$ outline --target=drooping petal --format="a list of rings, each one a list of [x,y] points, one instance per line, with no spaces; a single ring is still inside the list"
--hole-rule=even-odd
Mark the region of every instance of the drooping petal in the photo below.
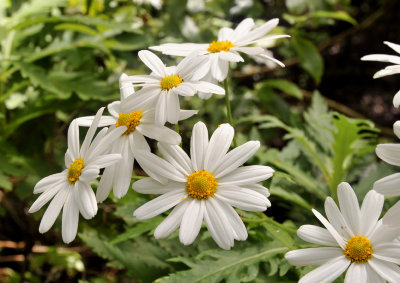
[[[205,202],[194,199],[190,201],[190,202],[185,211],[180,225],[179,238],[181,242],[185,245],[189,245],[193,243],[199,232],[202,224],[205,207]]]
[[[111,165],[113,166],[108,166],[104,171],[96,192],[96,196],[97,202],[102,203],[108,196],[111,191],[112,187],[114,174],[115,170],[115,165]]]
[[[71,199],[71,202],[75,202],[80,211],[82,215],[85,219],[90,219],[94,217],[97,213],[98,207],[97,208],[97,203],[95,195],[92,189],[88,183],[82,182],[77,183],[75,184],[74,193],[74,199]]]
[[[167,237],[179,227],[181,223],[184,214],[190,202],[188,201],[182,201],[182,202],[178,204],[164,220],[160,225],[158,225],[154,233],[154,237],[157,239],[162,239]]]
[[[395,64],[400,64],[400,57],[398,56],[382,54],[374,54],[370,55],[367,55],[362,57],[361,60],[366,61],[372,61],[387,62]]]
[[[55,196],[61,189],[65,188],[65,185],[67,181],[66,179],[56,182],[39,196],[29,209],[29,213],[33,213],[37,211],[41,208]]]
[[[161,126],[165,124],[167,120],[167,93],[162,92],[161,95],[159,95],[156,105],[155,122],[156,124]]]
[[[79,217],[79,209],[77,203],[75,202],[73,194],[71,193],[68,198],[65,205],[64,206],[62,218],[62,238],[65,243],[69,243],[73,241],[75,239],[77,232]]]
[[[317,265],[321,265],[327,262],[337,258],[343,256],[343,252],[342,249],[335,247],[319,247],[317,248],[311,248],[295,250],[289,252],[285,254],[285,258],[288,260],[291,265],[298,266]]]
[[[204,168],[203,163],[207,150],[209,141],[208,140],[208,132],[207,128],[203,122],[198,122],[194,125],[191,138],[190,154],[191,156],[192,165],[195,171],[196,171],[200,170]]]
[[[317,211],[314,209],[311,210],[318,219],[327,229],[338,244],[344,251],[346,244],[346,243],[344,239],[343,239],[332,225]]]
[[[199,81],[197,82],[191,82],[191,83],[199,92],[210,93],[218,94],[222,95],[225,94],[225,90],[221,87],[215,84],[208,82],[203,81]]]
[[[35,185],[33,193],[35,194],[43,192],[49,188],[56,184],[62,180],[66,180],[67,178],[67,174],[68,170],[64,170],[63,172],[59,173],[53,174],[42,179]]]
[[[166,184],[162,184],[148,177],[134,182],[132,186],[132,188],[136,191],[140,193],[147,194],[165,194],[165,193],[177,190],[181,191],[185,189],[185,184],[176,182],[170,181]]]
[[[298,237],[304,240],[304,241],[316,244],[327,246],[336,246],[337,244],[336,240],[335,240],[327,229],[323,228],[313,225],[302,225],[297,231],[297,233]]]
[[[145,123],[147,124],[142,124],[137,127],[137,130],[145,136],[156,140],[164,143],[176,145],[180,143],[181,141],[181,137],[179,134],[172,130],[164,126],[149,124]]]
[[[176,190],[169,192],[162,195],[146,203],[137,209],[135,211],[133,215],[140,220],[144,220],[152,218],[166,211],[172,207],[176,205],[185,199],[187,192],[184,190]]]
[[[183,110],[181,109],[180,111],[178,120],[180,121],[185,120],[189,118],[198,113],[198,110]]]
[[[176,124],[178,122],[180,111],[180,107],[178,95],[174,91],[170,91],[166,98],[167,120],[168,122],[172,124]]]
[[[133,154],[130,149],[129,141],[127,137],[121,144],[121,150],[123,158],[115,165],[114,178],[113,187],[113,191],[116,198],[121,198],[126,195],[130,185],[133,169],[134,158]]]
[[[395,51],[400,54],[400,45],[398,44],[393,43],[388,41],[384,41],[384,45],[385,44],[391,48]]]

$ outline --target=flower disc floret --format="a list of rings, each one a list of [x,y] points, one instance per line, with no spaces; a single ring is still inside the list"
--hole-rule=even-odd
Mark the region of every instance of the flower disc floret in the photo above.
[[[82,170],[84,167],[84,160],[81,158],[77,158],[74,162],[70,163],[70,167],[68,169],[68,179],[71,184],[75,184],[76,181],[79,180]]]
[[[183,80],[180,76],[176,75],[168,75],[170,76],[166,76],[161,79],[161,89],[168,91],[169,90],[175,87],[176,87],[183,82]]]
[[[193,173],[188,177],[185,188],[188,193],[190,197],[200,200],[204,200],[210,197],[214,197],[214,193],[216,192],[218,185],[217,179],[209,172],[202,170],[200,170]]]
[[[363,236],[353,236],[353,237],[349,239],[348,244],[346,245],[344,253],[352,262],[361,263],[365,263],[372,257],[373,251],[371,247],[370,241],[365,237]]]
[[[227,40],[223,41],[213,41],[213,42],[209,44],[209,46],[207,50],[208,51],[212,53],[217,53],[222,51],[226,52],[230,50],[235,45],[230,41]]]
[[[115,127],[126,126],[127,130],[123,133],[123,135],[127,135],[135,131],[136,127],[140,124],[140,118],[141,120],[143,113],[139,110],[129,113],[119,113],[119,117],[116,123]]]

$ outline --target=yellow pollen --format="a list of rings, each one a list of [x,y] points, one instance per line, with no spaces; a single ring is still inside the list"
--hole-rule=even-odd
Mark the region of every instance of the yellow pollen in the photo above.
[[[208,51],[212,53],[217,53],[222,51],[226,52],[230,50],[233,46],[234,47],[233,43],[227,40],[223,41],[213,41],[213,42],[209,44],[209,46],[207,50]]]
[[[188,178],[186,184],[186,189],[190,197],[195,198],[199,200],[207,199],[210,197],[214,197],[214,193],[216,192],[218,185],[217,180],[212,174],[208,172],[203,170],[199,170],[191,174]]]
[[[115,127],[126,126],[127,130],[121,135],[127,135],[132,132],[135,131],[136,127],[140,124],[140,120],[142,117],[142,112],[139,110],[136,111],[131,113],[119,113],[119,117],[116,123]]]
[[[371,245],[369,241],[366,237],[362,236],[355,236],[351,238],[350,238],[347,245],[346,245],[344,253],[352,262],[361,263],[365,263],[372,257],[373,251],[371,247]]]
[[[164,90],[169,90],[175,87],[176,87],[183,82],[183,80],[180,76],[176,75],[170,75],[162,78],[161,83],[161,89]]]
[[[76,181],[79,180],[82,170],[84,167],[84,162],[82,158],[77,158],[74,162],[70,163],[70,167],[68,169],[68,179],[71,184],[75,184]]]

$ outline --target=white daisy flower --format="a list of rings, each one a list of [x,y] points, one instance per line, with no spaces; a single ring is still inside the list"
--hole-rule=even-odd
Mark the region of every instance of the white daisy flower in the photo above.
[[[136,94],[141,100],[155,105],[156,110],[155,115],[156,124],[160,125],[164,125],[166,121],[175,124],[179,119],[180,107],[178,95],[185,96],[192,96],[198,92],[209,92],[217,94],[225,94],[224,89],[211,83],[192,79],[194,73],[204,59],[194,54],[185,58],[176,66],[170,67],[166,67],[160,59],[153,53],[146,50],[141,50],[138,54],[143,63],[153,71],[150,75],[139,75],[126,77],[121,81],[126,82],[133,83],[133,86],[141,86],[142,88]]]
[[[356,195],[349,184],[344,182],[338,185],[338,195],[340,210],[332,198],[328,197],[325,202],[325,210],[328,220],[313,208],[314,214],[326,228],[310,225],[302,225],[297,232],[298,236],[305,241],[315,244],[323,245],[327,247],[310,248],[291,251],[285,254],[285,258],[293,265],[299,266],[314,265],[322,265],[301,278],[299,282],[332,282],[347,270],[345,283],[360,282],[400,282],[400,242],[392,242],[400,234],[400,228],[391,228],[383,224],[384,218],[378,221],[384,202],[384,197],[372,190],[368,192],[360,209]]]
[[[291,36],[287,35],[273,35],[265,37],[265,35],[278,25],[279,19],[273,19],[269,21],[257,28],[253,28],[255,24],[252,18],[246,18],[234,29],[224,27],[219,31],[217,40],[207,44],[185,43],[182,44],[170,43],[149,47],[154,50],[160,51],[164,54],[176,56],[187,56],[194,52],[205,55],[207,59],[201,67],[197,71],[196,78],[204,78],[209,82],[223,81],[227,76],[229,68],[229,62],[240,62],[244,61],[238,52],[242,52],[248,55],[266,58],[284,67],[284,64],[271,56],[264,48],[258,47],[249,47],[248,45],[254,44],[261,40],[273,40]]]
[[[376,191],[386,196],[395,196],[400,195],[400,173],[396,173],[385,177],[375,182],[373,188]],[[400,144],[379,144],[376,149],[376,153],[379,158],[388,163],[392,165],[400,166]],[[400,121],[396,121],[393,126],[394,132],[399,139],[400,137]]]
[[[368,55],[361,58],[361,60],[368,61],[375,61],[393,63],[394,65],[387,66],[386,68],[379,71],[374,74],[373,78],[378,78],[386,76],[400,73],[400,56],[389,55],[381,54],[371,54],[373,55]],[[395,51],[400,54],[400,45],[386,41],[383,43],[387,45]],[[393,104],[395,107],[399,107],[400,103],[400,89],[395,95],[393,99]]]
[[[94,180],[99,176],[99,169],[108,167],[121,159],[121,154],[104,154],[117,137],[127,130],[126,127],[117,128],[108,133],[106,128],[100,131],[94,139],[93,138],[101,117],[104,108],[101,108],[97,113],[86,135],[81,148],[79,142],[79,126],[75,119],[68,128],[68,148],[65,155],[65,165],[67,168],[63,172],[51,175],[40,180],[35,186],[34,193],[42,193],[29,210],[30,214],[35,212],[52,199],[42,219],[39,228],[39,233],[45,233],[51,228],[60,212],[63,207],[62,224],[62,238],[65,243],[70,243],[76,236],[80,212],[85,219],[91,219],[97,214],[97,204],[95,195],[90,184]]]
[[[126,195],[131,181],[133,169],[134,158],[138,151],[144,150],[151,151],[145,137],[148,137],[169,144],[178,144],[182,141],[180,135],[174,131],[164,126],[155,124],[155,108],[149,104],[140,96],[133,94],[134,90],[131,84],[123,81],[127,77],[124,73],[120,78],[121,101],[117,101],[113,102],[108,105],[108,110],[111,116],[102,116],[99,123],[100,126],[111,126],[110,129],[126,126],[127,130],[123,133],[119,135],[110,147],[110,153],[118,153],[122,155],[122,159],[113,165],[106,168],[103,174],[104,178],[101,179],[96,194],[97,202],[103,202],[107,197],[113,187],[114,197],[121,198]],[[90,126],[94,117],[82,117],[77,119],[79,126]],[[196,111],[182,111],[177,119],[181,120],[198,112]]]
[[[140,220],[149,219],[175,207],[168,216],[156,229],[153,235],[157,238],[166,238],[180,226],[179,237],[181,242],[185,245],[191,244],[199,233],[203,219],[212,237],[221,248],[230,249],[234,244],[234,240],[247,240],[247,230],[239,216],[232,206],[249,211],[264,211],[271,205],[268,199],[269,194],[268,189],[257,183],[270,178],[274,172],[272,168],[265,166],[240,166],[257,152],[260,145],[259,141],[250,141],[228,152],[235,130],[228,124],[221,124],[209,140],[207,129],[203,122],[197,122],[193,129],[190,152],[191,158],[178,146],[159,143],[158,147],[164,158],[163,159],[149,152],[144,152],[138,155],[142,167],[150,177],[137,181],[133,185],[133,189],[138,192],[148,194],[161,194],[161,195],[138,208],[133,214]]]

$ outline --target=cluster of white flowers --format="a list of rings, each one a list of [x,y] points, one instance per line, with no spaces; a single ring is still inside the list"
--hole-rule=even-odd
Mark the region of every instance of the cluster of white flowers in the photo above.
[[[150,75],[120,76],[121,100],[110,103],[108,107],[109,116],[102,116],[104,107],[94,116],[76,118],[71,124],[68,131],[68,149],[65,155],[65,171],[42,179],[35,186],[34,193],[42,193],[28,212],[34,213],[51,200],[41,222],[39,230],[42,234],[50,229],[62,209],[62,236],[64,242],[70,243],[77,235],[79,211],[85,219],[93,218],[97,212],[97,203],[105,201],[113,188],[114,197],[120,198],[126,195],[131,183],[134,159],[143,168],[149,177],[135,182],[132,187],[139,193],[161,195],[137,209],[133,214],[140,220],[148,219],[175,207],[155,231],[155,238],[165,238],[180,226],[179,239],[185,245],[191,244],[199,233],[203,219],[213,239],[222,249],[230,249],[234,244],[234,240],[244,240],[248,237],[246,227],[233,207],[251,211],[264,211],[270,206],[268,189],[259,184],[273,175],[273,168],[259,165],[242,166],[261,147],[259,141],[250,141],[228,152],[234,136],[234,128],[228,124],[220,124],[209,140],[207,127],[201,122],[195,124],[191,137],[190,158],[179,145],[182,139],[178,133],[165,126],[166,122],[175,124],[196,114],[198,110],[180,110],[179,96],[189,97],[197,94],[205,100],[213,94],[224,95],[226,91],[216,84],[226,78],[230,62],[244,61],[238,51],[256,57],[263,57],[284,65],[270,56],[270,52],[259,47],[245,47],[262,39],[278,39],[287,35],[264,36],[279,24],[276,18],[255,29],[253,19],[244,19],[235,30],[224,28],[220,30],[217,41],[207,44],[168,44],[151,48],[171,55],[186,56],[177,66],[166,67],[159,57],[145,49],[138,53],[139,58],[151,71]],[[146,138],[158,140],[158,148],[163,158],[152,153]],[[81,148],[79,142],[79,126],[89,128]],[[90,184],[98,177],[102,167],[103,172],[95,194]],[[103,128],[94,136],[98,126]],[[135,87],[141,88],[135,93]]]

